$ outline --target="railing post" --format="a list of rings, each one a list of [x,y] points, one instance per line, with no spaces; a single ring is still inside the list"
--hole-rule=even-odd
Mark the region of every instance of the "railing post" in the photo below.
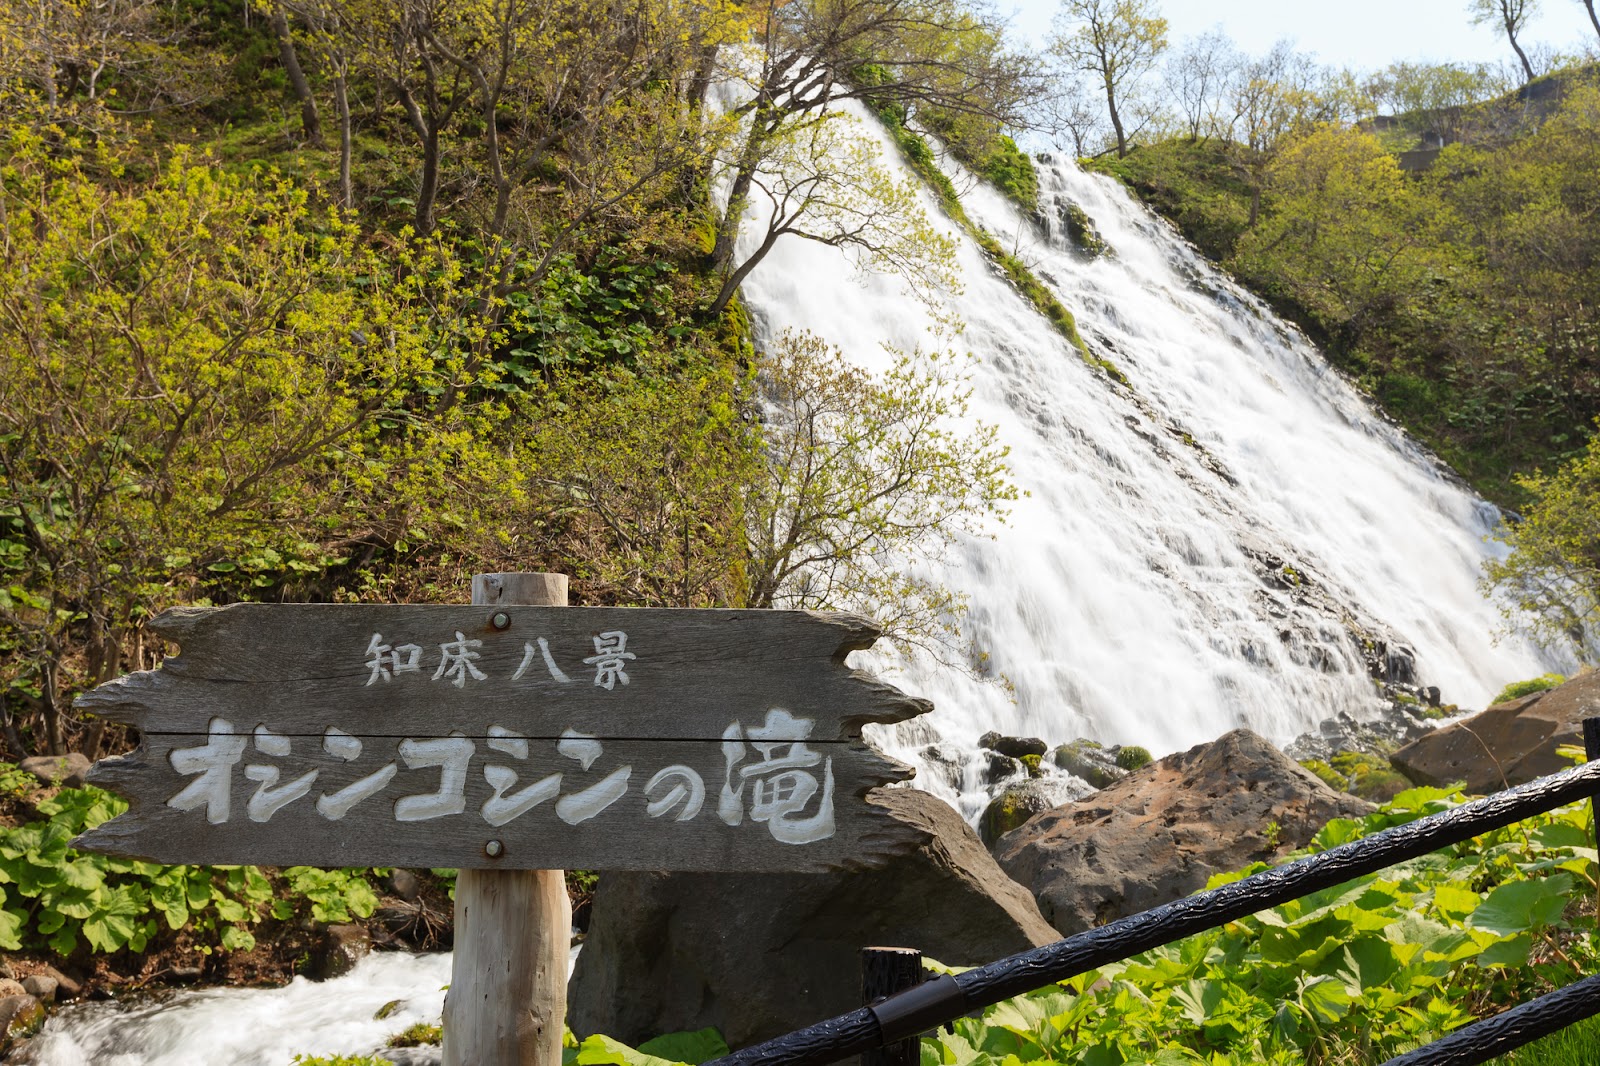
[[[918,949],[894,947],[866,947],[861,950],[862,1004],[869,1007],[886,997],[923,983],[922,955]],[[913,1036],[890,1045],[866,1050],[860,1056],[860,1066],[920,1066],[920,1038]]]

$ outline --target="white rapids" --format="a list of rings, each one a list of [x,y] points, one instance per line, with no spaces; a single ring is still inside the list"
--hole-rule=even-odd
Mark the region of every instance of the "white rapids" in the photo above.
[[[288,1066],[297,1054],[322,1056],[368,1054],[414,1023],[438,1024],[450,975],[450,955],[376,952],[361,960],[348,975],[317,984],[299,976],[279,989],[219,989],[179,993],[170,998],[125,1005],[110,1002],[69,1007],[53,1015],[40,1035],[28,1045],[26,1061],[41,1066]],[[400,1003],[382,1020],[375,1015],[394,1000]]]

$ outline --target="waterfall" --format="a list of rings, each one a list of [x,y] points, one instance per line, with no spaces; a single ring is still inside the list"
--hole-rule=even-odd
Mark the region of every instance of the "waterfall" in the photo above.
[[[1516,636],[1496,641],[1501,615],[1478,588],[1481,565],[1499,546],[1487,540],[1499,513],[1369,405],[1302,335],[1225,277],[1111,179],[1087,174],[1068,161],[1041,161],[1041,217],[1027,218],[1004,196],[947,162],[969,216],[1033,269],[1074,314],[1091,349],[1126,375],[1128,389],[1091,367],[954,224],[963,289],[939,302],[967,325],[958,343],[975,354],[972,416],[999,427],[1022,498],[992,539],[965,537],[948,559],[904,565],[969,597],[967,629],[999,683],[940,665],[927,656],[871,653],[871,665],[936,706],[925,722],[878,737],[890,751],[928,770],[919,783],[953,799],[973,818],[985,798],[973,769],[977,737],[990,729],[1062,742],[1076,737],[1147,746],[1159,756],[1244,725],[1281,744],[1339,711],[1370,717],[1380,706],[1367,661],[1387,645],[1391,659],[1464,708],[1479,708],[1502,684],[1552,668],[1536,648]],[[936,344],[931,313],[893,278],[855,270],[840,249],[783,237],[745,282],[745,300],[763,338],[786,329],[810,329],[868,368],[880,364],[882,345]],[[1112,251],[1091,259],[1061,235],[1060,214],[1069,202],[1086,211]],[[862,131],[896,152],[874,122]],[[965,775],[939,770],[953,756]]]

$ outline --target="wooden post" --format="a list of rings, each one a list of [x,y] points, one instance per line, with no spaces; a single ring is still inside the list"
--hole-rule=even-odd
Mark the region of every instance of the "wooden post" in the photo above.
[[[861,950],[862,984],[862,1004],[868,1007],[888,996],[923,983],[922,955],[918,949],[894,947],[866,947]],[[889,1045],[864,1051],[860,1057],[861,1066],[920,1066],[920,1038],[914,1036]]]
[[[563,870],[503,869],[461,869],[458,874],[454,912],[454,949],[451,984],[443,1011],[443,1066],[561,1066],[572,915]],[[475,574],[472,583],[473,605],[567,606],[568,578],[562,573]],[[506,853],[507,865],[514,867],[518,857]]]

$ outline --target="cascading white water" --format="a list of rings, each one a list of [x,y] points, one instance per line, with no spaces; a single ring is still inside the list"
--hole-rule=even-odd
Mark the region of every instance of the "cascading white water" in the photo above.
[[[946,753],[966,752],[964,779],[925,773],[923,782],[975,815],[984,799],[970,757],[982,732],[1142,744],[1160,753],[1208,740],[1241,724],[1281,743],[1339,711],[1368,715],[1378,707],[1361,646],[1348,624],[1414,650],[1417,677],[1464,707],[1480,706],[1500,685],[1550,668],[1536,649],[1518,638],[1495,642],[1500,616],[1476,585],[1496,513],[1372,410],[1303,337],[1237,288],[1110,180],[1055,162],[1041,164],[1044,212],[1077,202],[1115,251],[1093,261],[1018,212],[1001,194],[952,168],[969,215],[1033,268],[1075,314],[1089,346],[1127,375],[1132,394],[1090,367],[968,238],[957,253],[966,289],[942,302],[967,325],[959,343],[975,354],[973,415],[1000,428],[1017,484],[1028,493],[993,539],[967,538],[946,561],[905,565],[970,597],[967,630],[1012,691],[921,659],[875,658],[904,688],[935,701],[928,721]],[[929,311],[891,278],[860,273],[833,247],[785,237],[749,277],[744,295],[761,332],[810,329],[868,367],[881,362],[881,345],[936,344]],[[902,729],[882,741],[897,754],[930,768],[926,729]],[[863,130],[894,152],[873,123]]]
[[[368,1053],[414,1023],[438,1024],[450,975],[449,954],[413,955],[386,952],[369,955],[344,977],[316,984],[298,976],[289,985],[274,989],[220,989],[178,994],[168,1001],[148,1001],[128,1006],[108,1003],[72,1007],[54,1016],[26,1049],[26,1061],[41,1066],[286,1066],[299,1054],[330,1056]],[[375,1014],[394,1001],[400,1002],[381,1020]]]

